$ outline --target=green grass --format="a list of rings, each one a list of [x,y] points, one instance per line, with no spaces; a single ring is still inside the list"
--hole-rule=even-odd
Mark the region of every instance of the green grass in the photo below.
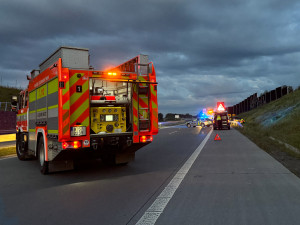
[[[16,154],[16,148],[14,147],[7,147],[3,148],[0,148],[0,158],[6,156],[14,154]]]
[[[18,96],[21,90],[17,88],[10,87],[6,87],[0,86],[0,102],[10,102],[13,95]]]
[[[300,90],[298,90],[266,105],[262,106],[250,111],[239,115],[239,117],[243,118],[246,122],[243,128],[237,129],[242,133],[247,136],[253,141],[260,147],[267,151],[271,151],[278,150],[284,151],[291,155],[295,157],[299,157],[299,155],[293,152],[277,142],[270,139],[270,136],[276,139],[286,143],[300,149]],[[294,108],[287,113],[283,117],[278,116],[278,112],[283,111],[290,107]],[[265,122],[273,118],[273,123],[267,123]]]

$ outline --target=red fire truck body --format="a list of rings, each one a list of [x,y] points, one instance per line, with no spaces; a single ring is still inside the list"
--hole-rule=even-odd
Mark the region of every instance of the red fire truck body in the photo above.
[[[88,49],[68,47],[61,47],[40,65],[40,70],[33,70],[29,82],[28,88],[20,93],[17,120],[17,154],[20,160],[36,157],[39,159],[42,173],[63,170],[72,168],[74,159],[83,153],[99,156],[106,162],[114,164],[125,164],[134,159],[135,151],[150,143],[158,131],[157,85],[154,67],[146,55],[140,55],[108,71],[97,71],[89,66],[89,56]]]

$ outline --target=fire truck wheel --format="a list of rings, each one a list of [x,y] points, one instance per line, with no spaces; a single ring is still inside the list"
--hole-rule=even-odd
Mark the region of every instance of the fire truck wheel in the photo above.
[[[38,157],[40,165],[40,169],[42,174],[47,174],[48,172],[48,163],[49,162],[45,161],[45,154],[44,141],[42,137],[39,139],[38,148]]]
[[[16,151],[18,159],[23,161],[26,160],[26,155],[24,147],[22,145],[21,138],[21,134],[18,133],[17,135],[16,142]]]

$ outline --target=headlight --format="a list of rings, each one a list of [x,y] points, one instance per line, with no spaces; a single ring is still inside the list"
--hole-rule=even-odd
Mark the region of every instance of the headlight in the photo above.
[[[86,134],[86,127],[84,126],[74,126],[76,127],[71,127],[71,136],[85,136]]]

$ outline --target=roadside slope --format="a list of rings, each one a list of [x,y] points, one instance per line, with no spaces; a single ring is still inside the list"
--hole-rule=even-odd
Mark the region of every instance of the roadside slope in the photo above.
[[[245,113],[238,115],[246,121],[243,128],[239,129],[243,134],[247,136],[260,147],[268,152],[298,176],[300,176],[300,154],[296,151],[300,149],[300,90],[297,90],[292,93],[281,98],[275,101]]]

